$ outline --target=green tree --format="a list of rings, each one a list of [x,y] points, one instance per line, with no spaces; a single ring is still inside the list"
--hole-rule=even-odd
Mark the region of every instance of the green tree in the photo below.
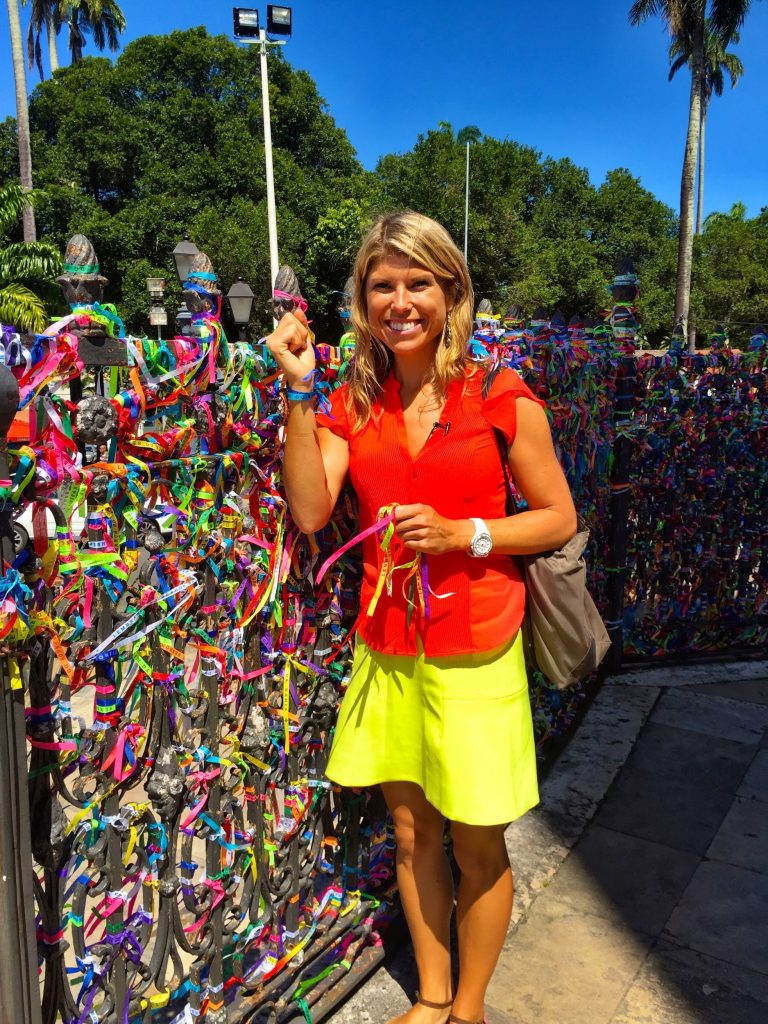
[[[15,89],[19,172],[22,188],[32,190],[32,163],[25,63],[18,0],[7,0]],[[25,204],[22,215],[24,238],[25,242],[34,242],[36,238],[36,227],[34,213],[31,204]]]
[[[0,320],[14,325],[21,330],[42,331],[46,322],[46,313],[44,301],[28,286],[32,283],[48,284],[61,269],[61,259],[57,249],[48,242],[8,242],[0,245]],[[11,182],[0,186],[0,235],[4,237],[22,216],[26,207],[39,197],[38,193],[24,190],[18,183]]]
[[[735,203],[727,213],[711,213],[704,221],[702,234],[697,240],[696,261],[692,293],[692,302],[701,334],[705,336],[711,332],[715,324],[722,323],[728,328],[733,343],[745,348],[755,323],[768,323],[768,209],[764,209],[756,218],[748,218],[743,203]]]
[[[660,15],[673,38],[690,40],[690,55],[688,62],[691,72],[691,83],[688,124],[681,182],[680,216],[677,277],[675,301],[675,319],[686,331],[689,313],[693,249],[693,217],[695,172],[701,120],[701,108],[705,84],[704,50],[707,13],[714,32],[720,35],[724,43],[731,39],[743,22],[750,5],[750,0],[635,0],[630,10],[630,22],[636,25],[650,17]]]
[[[370,227],[372,220],[371,206],[368,202],[357,199],[342,199],[338,205],[330,208],[319,219],[307,247],[307,260],[316,281],[324,276],[337,282],[336,288],[340,291],[351,273],[356,254],[366,230]]]
[[[640,277],[639,318],[645,334],[657,342],[668,332],[670,315],[674,303],[677,221],[674,211],[641,186],[640,182],[626,169],[620,168],[609,172],[597,192],[591,216],[593,243],[600,249],[600,265],[609,277],[620,260],[627,257],[632,260]]]
[[[268,256],[259,55],[199,29],[131,41],[113,63],[103,57],[88,57],[37,86],[30,101],[34,153],[39,165],[39,182],[47,194],[37,208],[42,227],[61,248],[76,230],[90,236],[110,284],[109,297],[126,309],[126,323],[134,330],[145,329],[146,295],[138,264],[174,278],[171,251],[186,232],[212,258],[225,290],[241,274],[256,292],[254,328],[265,329],[269,323]],[[344,132],[336,126],[310,76],[293,70],[280,55],[269,58],[280,261],[294,263],[318,327],[336,325],[332,292],[340,286],[333,269],[316,266],[306,248],[321,219],[347,199],[368,203],[377,186],[373,176],[363,171]]]
[[[724,88],[724,71],[730,77],[733,88],[744,71],[743,63],[735,54],[727,52],[726,45],[708,22],[705,28],[704,59],[704,81],[701,105],[699,144],[697,162],[698,173],[697,178],[696,224],[695,233],[700,236],[702,230],[703,208],[706,118],[709,104],[713,95],[721,96]],[[670,81],[681,67],[689,63],[691,56],[690,40],[686,38],[676,38],[671,44],[669,54],[671,64],[669,74]],[[738,43],[740,38],[738,32],[734,32],[730,42]]]

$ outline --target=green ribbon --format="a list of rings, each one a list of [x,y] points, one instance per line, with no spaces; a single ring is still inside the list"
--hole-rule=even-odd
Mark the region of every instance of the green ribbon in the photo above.
[[[81,266],[70,264],[63,264],[63,271],[72,274],[96,274],[100,273],[100,266],[98,262],[94,264]]]

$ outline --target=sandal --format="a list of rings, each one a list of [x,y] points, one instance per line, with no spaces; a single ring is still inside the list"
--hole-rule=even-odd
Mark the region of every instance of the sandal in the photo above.
[[[442,1003],[438,1003],[426,1000],[422,997],[418,991],[416,993],[416,1002],[429,1008],[440,1010],[450,1008],[453,1002],[451,998],[448,1002]]]
[[[479,1021],[468,1021],[464,1019],[459,1018],[452,1014],[450,1014],[448,1018],[448,1024],[486,1024],[485,1018]]]

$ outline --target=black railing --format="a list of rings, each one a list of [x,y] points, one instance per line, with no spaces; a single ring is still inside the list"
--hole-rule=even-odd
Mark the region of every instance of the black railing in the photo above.
[[[319,588],[312,581],[322,561],[355,531],[353,498],[345,495],[329,528],[309,543],[291,525],[280,486],[281,398],[263,353],[227,343],[216,321],[206,318],[200,338],[128,344],[134,369],[115,368],[107,390],[103,369],[79,370],[71,337],[58,337],[55,362],[44,345],[31,369],[20,372],[23,400],[32,397],[40,414],[31,445],[11,445],[11,467],[3,477],[0,534],[7,536],[11,509],[48,509],[58,533],[37,518],[37,538],[13,555],[4,539],[4,620],[0,784],[3,873],[10,867],[16,891],[0,890],[8,926],[2,935],[0,1008],[18,1024],[281,1021],[318,1018],[339,998],[352,971],[366,970],[382,956],[380,932],[391,912],[393,842],[382,801],[374,792],[336,792],[323,777],[337,707],[349,667],[348,631],[355,617],[360,567],[354,555],[337,562]],[[633,279],[627,269],[614,283],[615,306],[606,322],[591,327],[541,319],[477,341],[520,371],[548,402],[561,461],[593,533],[589,557],[593,586],[614,634],[613,668],[626,653],[754,646],[765,642],[768,430],[765,346],[742,356],[723,350],[700,356],[634,354]],[[532,679],[535,724],[541,749],[568,730],[592,683],[561,696]],[[106,459],[59,480],[77,445],[107,445]],[[55,387],[69,379],[83,384],[78,414],[56,396]],[[340,353],[321,348],[325,379],[334,381]],[[80,498],[87,499],[86,537],[72,538]],[[35,930],[42,993],[37,1004],[33,957]],[[20,796],[28,772],[30,822]]]

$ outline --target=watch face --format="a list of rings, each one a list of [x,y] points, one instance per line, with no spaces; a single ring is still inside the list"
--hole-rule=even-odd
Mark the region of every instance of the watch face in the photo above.
[[[492,539],[489,533],[481,533],[472,540],[472,548],[473,554],[477,557],[484,557],[488,555],[492,548]]]

